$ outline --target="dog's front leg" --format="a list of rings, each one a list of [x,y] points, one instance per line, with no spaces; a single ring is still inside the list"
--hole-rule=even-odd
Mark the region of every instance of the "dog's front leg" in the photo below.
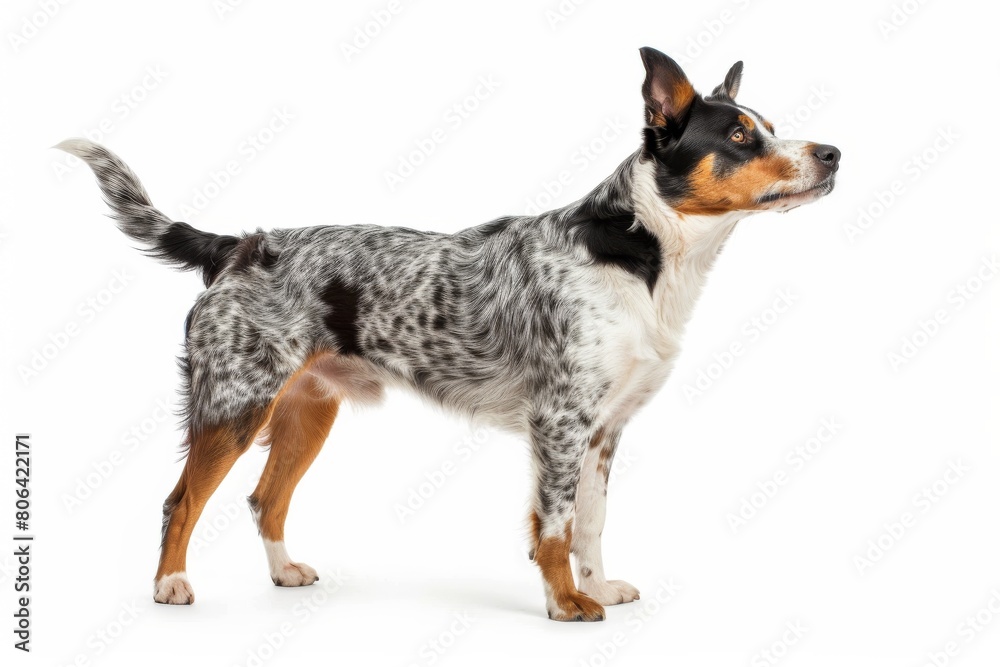
[[[617,580],[607,581],[604,570],[601,547],[601,538],[605,522],[608,484],[612,463],[620,438],[620,430],[602,431],[593,436],[585,456],[576,498],[576,513],[572,536],[571,551],[576,558],[576,570],[579,590],[604,605],[612,605],[629,602],[639,598],[639,591],[628,582]]]
[[[533,504],[532,524],[534,532],[533,558],[541,569],[546,595],[546,608],[550,619],[564,621],[595,621],[605,619],[604,609],[599,603],[578,590],[573,579],[570,560],[576,494],[581,474],[581,468],[589,440],[586,430],[574,414],[550,412],[532,419],[531,447],[536,486]]]

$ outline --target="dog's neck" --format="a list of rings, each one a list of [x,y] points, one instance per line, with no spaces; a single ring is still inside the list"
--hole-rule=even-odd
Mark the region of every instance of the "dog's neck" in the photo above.
[[[654,174],[654,164],[637,153],[623,163],[614,179],[619,183],[627,182],[631,208],[637,224],[641,225],[655,237],[660,246],[661,263],[660,274],[653,289],[652,297],[658,323],[658,339],[655,343],[658,355],[665,360],[677,352],[681,336],[716,258],[738,222],[750,213],[743,211],[736,211],[719,215],[684,215],[671,208],[660,194]],[[615,191],[606,181],[602,186],[605,192]]]
[[[750,213],[745,211],[736,211],[714,215],[698,215],[682,214],[670,207],[660,194],[654,175],[654,166],[651,161],[638,159],[631,164],[630,192],[635,219],[657,238],[665,264],[688,265],[698,273],[705,273],[711,268],[718,253],[738,222]]]
[[[651,293],[661,336],[656,345],[658,354],[664,359],[676,353],[680,337],[708,275],[722,247],[739,221],[750,213],[737,211],[714,216],[681,214],[668,205],[659,192],[655,178],[654,165],[650,158],[643,158],[641,151],[632,155],[608,178],[581,201],[589,208],[609,217],[632,215],[636,225],[640,225],[656,238],[660,248],[661,264],[660,273]]]
[[[572,207],[597,219],[619,219],[631,217],[653,235],[660,245],[664,263],[689,264],[701,270],[707,271],[737,222],[752,212],[738,211],[716,215],[684,215],[671,208],[660,194],[655,178],[655,170],[652,158],[644,157],[641,150],[630,156],[608,177]]]

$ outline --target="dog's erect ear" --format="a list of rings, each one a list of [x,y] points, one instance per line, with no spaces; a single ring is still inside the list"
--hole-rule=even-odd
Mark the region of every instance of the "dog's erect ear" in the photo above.
[[[681,68],[675,61],[656,49],[643,47],[640,52],[646,71],[646,77],[642,87],[642,92],[646,107],[646,119],[649,126],[666,126],[669,121],[677,121],[681,119],[695,97],[695,91]]]
[[[725,78],[724,83],[718,86],[713,90],[712,97],[723,97],[731,100],[735,100],[740,87],[743,69],[743,62],[738,60],[730,69]]]

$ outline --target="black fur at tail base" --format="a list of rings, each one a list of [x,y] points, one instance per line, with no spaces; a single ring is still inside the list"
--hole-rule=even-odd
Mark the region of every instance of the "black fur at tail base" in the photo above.
[[[239,237],[228,235],[219,235],[199,230],[184,222],[173,222],[155,245],[149,252],[152,256],[185,269],[198,269],[206,286],[211,284],[225,265],[225,260],[240,242]]]

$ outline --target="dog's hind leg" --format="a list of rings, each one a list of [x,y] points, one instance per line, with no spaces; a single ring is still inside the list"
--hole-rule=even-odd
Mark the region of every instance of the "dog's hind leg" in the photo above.
[[[186,575],[186,554],[192,531],[208,500],[241,454],[248,449],[256,432],[266,419],[265,410],[247,410],[242,419],[213,426],[191,427],[188,438],[189,449],[185,465],[177,485],[164,503],[164,521],[160,560],[155,579],[154,601],[167,604],[191,604],[194,600],[194,594]]]
[[[573,530],[571,551],[576,558],[578,589],[604,605],[614,605],[639,599],[639,590],[626,582],[617,580],[609,581],[605,577],[601,548],[601,538],[605,522],[608,483],[612,462],[620,437],[620,431],[615,430],[610,432],[600,431],[592,439],[584,460],[576,501],[576,514]]]
[[[270,418],[282,389],[305,362],[305,342],[275,325],[266,329],[260,326],[265,320],[237,284],[232,290],[223,285],[211,288],[200,297],[190,317],[186,346],[187,354],[183,366],[188,387],[188,454],[180,479],[164,505],[163,539],[154,592],[154,601],[171,604],[191,604],[195,597],[186,576],[186,552],[193,529],[207,502],[240,455],[246,451]]]
[[[327,438],[338,410],[338,400],[330,395],[328,389],[307,372],[296,374],[284,389],[276,402],[265,432],[266,442],[271,446],[268,459],[256,489],[248,499],[263,540],[272,581],[279,586],[300,586],[312,584],[319,578],[316,571],[307,565],[293,562],[288,555],[284,540],[284,524],[294,489],[313,461]]]

